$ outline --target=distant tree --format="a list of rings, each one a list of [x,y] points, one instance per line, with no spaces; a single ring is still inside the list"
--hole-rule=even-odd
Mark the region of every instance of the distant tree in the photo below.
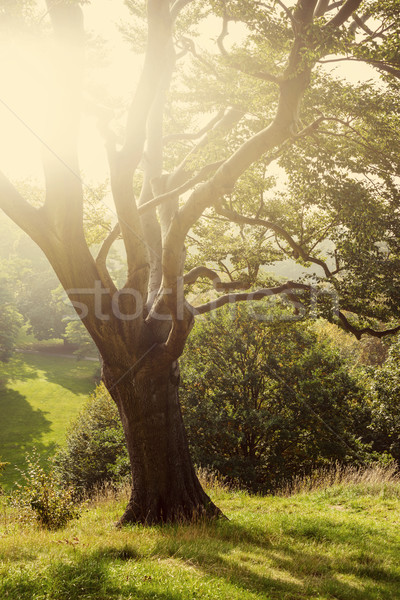
[[[74,353],[78,359],[87,357],[85,356],[95,357],[97,354],[97,349],[92,339],[80,321],[73,320],[67,324],[65,332],[65,339],[68,343],[78,346]]]
[[[16,344],[18,334],[22,324],[22,318],[16,306],[15,298],[12,292],[12,287],[7,275],[4,271],[4,263],[0,263],[0,361],[8,361],[12,354]]]

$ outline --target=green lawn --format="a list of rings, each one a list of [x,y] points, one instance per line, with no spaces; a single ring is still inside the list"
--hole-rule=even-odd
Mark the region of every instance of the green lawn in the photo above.
[[[97,363],[86,361],[78,362],[74,359],[36,354],[25,353],[17,356],[9,363],[1,367],[0,379],[4,379],[0,390],[0,459],[10,463],[3,474],[2,481],[7,487],[18,477],[17,469],[23,467],[25,455],[35,447],[44,459],[53,452],[55,444],[62,444],[66,430],[71,419],[76,416],[85,400],[94,388],[94,375],[98,367]]]
[[[134,527],[117,530],[113,525],[123,508],[123,501],[100,501],[86,509],[82,517],[59,532],[46,532],[33,525],[22,525],[7,506],[0,515],[0,598],[14,600],[313,600],[395,600],[400,598],[400,484],[385,484],[338,486],[321,491],[289,497],[261,497],[215,489],[210,494],[231,520],[194,526]]]

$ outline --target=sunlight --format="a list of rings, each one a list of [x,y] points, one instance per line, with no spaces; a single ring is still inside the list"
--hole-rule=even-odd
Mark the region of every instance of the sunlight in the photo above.
[[[64,76],[52,38],[45,35],[36,37],[21,34],[12,38],[7,37],[0,42],[0,77],[3,85],[0,97],[0,126],[2,134],[0,145],[0,166],[11,179],[33,179],[40,182],[43,178],[42,159],[43,142],[46,138],[46,122],[50,115],[51,104],[50,100],[55,90],[64,88]],[[104,95],[127,106],[132,95],[140,72],[141,59],[133,54],[118,30],[118,25],[131,18],[127,7],[122,3],[104,0],[100,10],[97,4],[84,5],[85,31],[94,39],[99,39],[105,46],[103,63],[98,65],[88,64],[85,77],[98,96]],[[108,167],[103,140],[98,130],[97,119],[89,107],[86,99],[82,116],[79,140],[80,165],[83,177],[89,181],[103,181],[108,175]],[[353,82],[377,76],[371,67],[363,63],[327,63],[323,70],[333,71]],[[200,34],[196,41],[199,47],[211,51],[220,32],[220,19],[209,18],[200,26]],[[226,44],[228,48],[243,37],[243,26],[230,22]]]
[[[37,137],[42,137],[44,121],[49,90],[49,83],[46,79],[46,64],[49,60],[49,54],[45,52],[44,46],[40,48],[36,42],[16,38],[4,41],[0,46],[0,76],[2,83],[2,93],[0,97],[0,125],[2,133],[0,148],[0,158],[2,167],[11,177],[40,177],[41,169],[40,144]]]

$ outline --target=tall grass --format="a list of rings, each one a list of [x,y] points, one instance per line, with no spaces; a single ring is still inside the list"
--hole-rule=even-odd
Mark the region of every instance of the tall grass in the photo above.
[[[278,495],[285,496],[291,496],[299,494],[308,494],[315,491],[325,490],[329,488],[339,487],[343,488],[356,486],[370,493],[374,490],[378,492],[385,486],[399,486],[400,482],[400,473],[398,467],[393,461],[387,464],[373,463],[367,466],[361,466],[343,465],[338,462],[323,468],[315,469],[310,475],[299,475],[286,484],[278,491]]]

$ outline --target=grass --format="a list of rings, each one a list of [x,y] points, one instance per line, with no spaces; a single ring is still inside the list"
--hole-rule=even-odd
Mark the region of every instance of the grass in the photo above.
[[[129,527],[118,531],[113,525],[123,508],[125,498],[100,498],[84,511],[82,518],[58,532],[43,531],[34,526],[23,526],[9,507],[4,507],[0,522],[0,598],[16,600],[219,600],[395,600],[400,598],[400,536],[399,531],[400,485],[396,479],[388,477],[382,481],[346,482],[323,486],[311,491],[302,491],[288,497],[260,497],[214,487],[210,494],[231,520],[206,524],[154,527]]]
[[[0,413],[2,417],[0,421],[0,459],[10,463],[6,468],[2,480],[6,487],[11,485],[19,476],[18,470],[24,466],[26,454],[36,448],[44,459],[53,453],[55,445],[63,443],[69,422],[77,415],[87,397],[94,389],[94,375],[99,364],[86,361],[77,362],[76,360],[62,357],[36,354],[21,354],[2,367],[1,375],[4,380],[4,387],[0,387]]]

